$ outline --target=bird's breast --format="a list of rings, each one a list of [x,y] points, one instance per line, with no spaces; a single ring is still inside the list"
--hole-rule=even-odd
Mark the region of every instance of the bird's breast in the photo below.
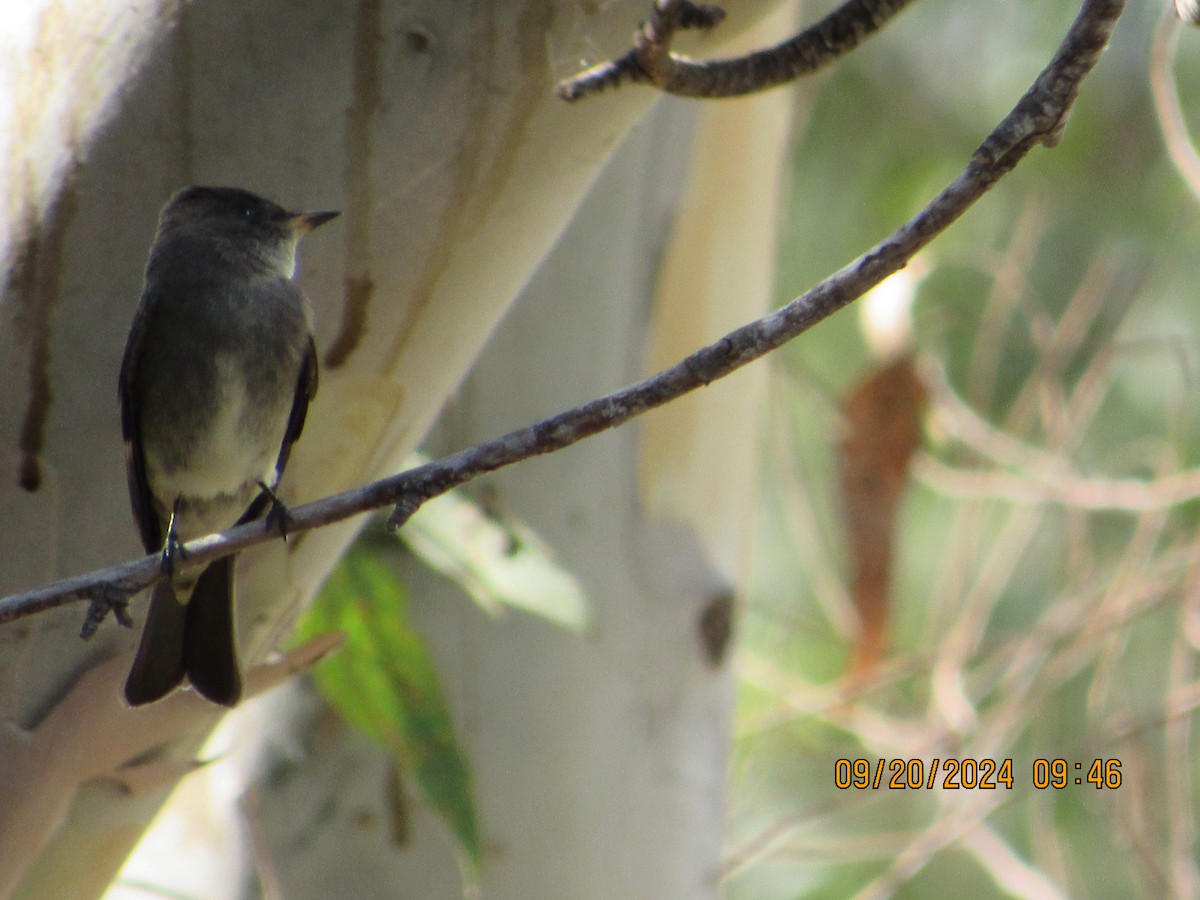
[[[183,508],[179,527],[193,536],[231,526],[258,493],[258,482],[274,485],[276,463],[290,411],[292,394],[283,390],[264,390],[264,385],[250,385],[247,370],[233,355],[219,353],[212,358],[211,379],[191,410],[175,419],[175,433],[144,442],[148,478],[153,492],[168,508],[179,497]]]

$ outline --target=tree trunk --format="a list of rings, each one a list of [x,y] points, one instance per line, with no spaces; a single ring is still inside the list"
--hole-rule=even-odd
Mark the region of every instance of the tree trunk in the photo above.
[[[311,237],[302,250],[301,279],[317,310],[322,386],[282,487],[286,501],[305,501],[393,470],[424,434],[503,313],[557,237],[613,147],[656,97],[646,88],[629,88],[575,107],[557,101],[551,86],[579,63],[623,50],[644,3],[503,2],[411,4],[383,0],[130,5],[110,0],[77,14],[45,3],[9,72],[14,88],[1,186],[10,200],[1,238],[7,262],[0,349],[12,385],[0,398],[2,549],[0,590],[7,593],[135,556],[139,551],[127,501],[115,401],[116,373],[158,207],[175,188],[188,183],[237,184],[296,207],[342,207],[344,217]],[[0,628],[0,696],[10,728],[0,738],[0,897],[96,897],[221,713],[184,693],[146,710],[127,711],[116,698],[137,635],[107,625],[89,644],[78,641],[82,606],[52,611]],[[244,555],[238,568],[243,661],[251,667],[273,649],[299,605],[312,594],[362,522],[355,522]],[[693,654],[696,598],[675,586],[672,605],[642,593],[605,640],[611,654],[586,677],[653,651],[653,644],[627,645],[620,632],[638,633],[646,613],[674,632],[680,653]],[[681,683],[665,655],[658,703],[693,705],[688,721],[704,720],[712,746],[701,774],[710,806],[719,790],[724,695],[694,681],[705,670],[693,658]],[[616,386],[636,359],[627,334],[613,332],[591,346],[602,357],[625,363],[603,387]],[[604,828],[615,827],[617,809],[659,802],[633,779],[625,799],[606,795]],[[643,710],[644,741],[677,748],[688,730],[660,732],[651,706]],[[554,685],[553,662],[573,656],[565,636],[552,635],[548,659],[527,662]],[[608,795],[637,747],[616,756],[603,780],[574,787]],[[596,608],[603,608],[615,574],[610,560],[590,578]],[[572,747],[603,755],[603,728],[569,734]],[[512,796],[492,805],[484,794],[484,830],[507,820]],[[716,836],[707,825],[682,837],[711,857]],[[633,468],[631,449],[602,458],[612,477]],[[467,731],[487,772],[494,739]],[[530,376],[560,383],[571,364],[557,361]],[[586,753],[563,771],[562,790],[585,774]],[[572,453],[544,463],[574,481]],[[610,670],[615,705],[632,675]],[[519,404],[505,415],[505,428],[523,423],[530,409]],[[620,519],[606,519],[601,539],[618,541]],[[522,622],[523,646],[547,626]],[[497,421],[481,418],[470,434],[491,433]],[[597,257],[588,263],[608,271],[622,261]],[[572,398],[582,400],[605,379],[592,380]],[[661,147],[678,147],[676,136],[655,135]],[[627,295],[649,286],[648,269]],[[760,0],[742,10],[760,12],[773,4]],[[602,853],[585,862],[598,876]]]

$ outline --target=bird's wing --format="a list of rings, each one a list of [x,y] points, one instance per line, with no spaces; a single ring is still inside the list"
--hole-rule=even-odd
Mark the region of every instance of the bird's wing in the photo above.
[[[293,444],[299,439],[305,423],[309,406],[316,393],[318,385],[318,360],[313,337],[310,332],[296,388],[292,408],[276,465],[276,472],[281,476],[287,463]]]
[[[163,538],[162,525],[155,510],[147,478],[144,454],[141,444],[140,423],[133,402],[133,395],[141,346],[150,314],[150,306],[144,299],[135,316],[127,342],[119,377],[118,392],[127,476],[132,508],[147,553],[153,553],[162,549]]]

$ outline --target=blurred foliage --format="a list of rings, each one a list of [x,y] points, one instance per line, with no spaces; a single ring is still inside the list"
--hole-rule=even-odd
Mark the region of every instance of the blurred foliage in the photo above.
[[[360,542],[342,560],[296,628],[298,642],[321,633],[343,630],[347,639],[343,650],[324,659],[314,669],[315,682],[331,704],[356,727],[392,754],[399,772],[413,777],[427,800],[444,818],[472,866],[478,867],[482,853],[468,763],[456,740],[452,720],[427,645],[410,623],[405,590],[379,558]]]
[[[454,581],[489,615],[499,616],[507,609],[524,610],[578,634],[585,633],[591,620],[586,594],[578,579],[556,561],[550,548],[527,525],[510,517],[503,517],[471,501],[463,491],[451,491],[424,503],[395,535],[428,566]],[[417,453],[409,462],[413,467],[426,459]]]
[[[923,444],[898,518],[885,659],[865,680],[847,675],[857,633],[836,464],[842,397],[877,366],[860,327],[860,303],[824,323],[777,356],[761,525],[739,647],[740,692],[723,888],[728,898],[863,897],[1194,897],[1200,889],[1194,709],[1200,702],[1200,556],[1197,552],[1200,428],[1194,396],[1200,353],[1200,228],[1193,199],[1164,154],[1147,84],[1148,50],[1161,7],[1131,3],[1109,51],[1086,83],[1059,148],[1036,151],[923,255],[913,303],[914,350],[932,399]],[[975,146],[1019,98],[1051,55],[1080,4],[1063,0],[982,5],[923,0],[834,70],[802,88],[811,113],[796,136],[790,207],[780,238],[780,302],[796,296],[903,224],[961,170]],[[1013,790],[837,789],[838,759],[1013,759]],[[1064,758],[1081,779],[1094,757],[1122,761],[1121,787],[1034,788],[1033,762]],[[1182,34],[1175,70],[1189,120],[1200,123],[1200,31]]]
[[[404,586],[386,562],[400,550],[394,540],[367,529],[333,573],[296,628],[297,643],[320,633],[343,631],[348,636],[343,651],[325,658],[314,670],[316,683],[328,701],[354,726],[394,756],[398,777],[411,777],[457,838],[468,864],[463,873],[468,884],[474,883],[482,852],[468,759],[455,734],[453,722],[426,640],[412,625]],[[499,616],[512,609],[529,612],[576,633],[587,631],[589,616],[587,599],[578,581],[555,561],[548,547],[522,522],[495,518],[460,491],[452,491],[424,504],[395,536],[425,564],[456,582],[488,615]]]

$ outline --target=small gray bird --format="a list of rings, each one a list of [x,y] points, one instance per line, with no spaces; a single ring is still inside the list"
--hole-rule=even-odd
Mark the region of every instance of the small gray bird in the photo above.
[[[273,495],[318,385],[310,306],[293,279],[297,243],[304,234],[339,214],[335,212],[294,213],[240,188],[189,187],[176,194],[164,207],[147,265],[143,292],[126,346],[118,386],[131,506],[147,553],[161,552],[167,576],[154,586],[142,639],[124,690],[127,702],[135,707],[166,696],[186,678],[201,695],[218,704],[235,705],[241,696],[233,611],[233,557],[222,558],[198,572],[174,573],[179,544],[260,517],[270,505],[282,528],[287,515]]]

